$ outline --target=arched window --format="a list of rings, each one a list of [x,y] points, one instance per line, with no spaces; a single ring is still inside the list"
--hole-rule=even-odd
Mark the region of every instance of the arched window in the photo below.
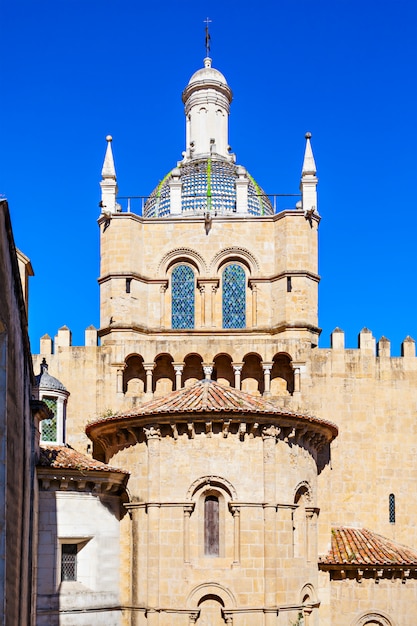
[[[245,272],[241,266],[237,264],[230,264],[223,270],[222,285],[222,298],[223,328],[237,329],[246,327],[246,279]]]
[[[51,412],[51,417],[46,419],[42,420],[40,424],[41,430],[41,442],[55,443],[58,441],[57,424],[57,397],[42,396],[42,401],[46,404],[48,408]]]
[[[204,553],[208,556],[219,556],[219,501],[218,497],[209,494],[204,501]]]
[[[195,285],[194,272],[190,266],[186,265],[177,265],[172,272],[171,284],[172,292],[172,329],[190,329],[194,328],[195,307]]]
[[[392,492],[389,496],[389,522],[393,524],[395,523],[396,512],[395,507],[395,496]]]

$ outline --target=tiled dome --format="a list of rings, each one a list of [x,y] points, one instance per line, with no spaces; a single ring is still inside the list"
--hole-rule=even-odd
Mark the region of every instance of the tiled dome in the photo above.
[[[54,391],[58,391],[68,393],[64,385],[57,379],[49,374],[48,369],[48,365],[44,358],[41,364],[41,369],[40,374],[35,376],[36,385],[40,391],[45,390]]]
[[[174,176],[179,177],[182,184],[181,197],[181,215],[202,215],[208,212],[219,215],[232,214],[236,212],[236,183],[240,166],[220,158],[203,158],[181,163],[166,175],[153,191],[144,206],[144,216],[149,218],[164,217],[170,214],[170,189],[169,182]],[[274,211],[271,202],[264,192],[250,175],[246,172],[248,179],[248,214],[260,216],[265,215],[272,215]]]

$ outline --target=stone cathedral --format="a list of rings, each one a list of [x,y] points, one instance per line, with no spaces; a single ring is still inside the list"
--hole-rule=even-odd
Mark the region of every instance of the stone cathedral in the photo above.
[[[102,171],[100,213],[100,328],[87,327],[84,346],[72,346],[70,329],[61,327],[53,341],[47,334],[41,338],[40,353],[33,356],[37,392],[50,411],[40,423],[37,503],[36,625],[93,626],[413,626],[417,617],[417,364],[414,339],[404,338],[401,357],[390,357],[390,341],[383,337],[377,342],[368,328],[360,331],[356,349],[345,349],[343,330],[335,328],[329,349],[319,348],[318,289],[318,213],[316,165],[308,132],[301,166],[300,199],[289,208],[279,207],[230,150],[227,127],[233,94],[225,78],[206,57],[202,68],[193,74],[182,94],[185,111],[186,142],[181,160],[174,164],[139,208],[131,201],[121,206],[110,135]]]

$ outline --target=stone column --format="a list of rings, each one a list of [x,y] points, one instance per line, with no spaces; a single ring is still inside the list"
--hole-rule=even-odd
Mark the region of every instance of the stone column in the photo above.
[[[257,285],[252,283],[251,285],[252,293],[252,326],[255,327],[257,326],[257,292],[258,288]]]
[[[234,558],[233,563],[236,565],[240,564],[240,507],[236,505],[231,504],[230,507],[233,516],[234,526]]]
[[[122,365],[117,367],[116,374],[116,389],[118,394],[123,394],[123,381],[124,365]]]
[[[146,375],[146,382],[145,393],[148,394],[152,394],[152,376],[153,370],[155,366],[155,363],[144,363],[143,365]]]
[[[294,374],[294,392],[300,392],[301,390],[301,373],[302,365],[304,364],[292,362],[292,364],[291,364]]]
[[[318,509],[314,507],[305,507],[306,521],[306,558],[307,562],[317,562],[317,529]]]
[[[262,426],[263,452],[264,503],[264,580],[265,584],[264,599],[265,607],[267,610],[265,614],[265,626],[269,626],[275,623],[277,614],[272,611],[276,606],[276,499],[275,476],[275,451],[277,430],[275,426],[271,425]]]
[[[161,328],[165,327],[165,295],[167,288],[167,284],[162,284],[164,285],[160,285],[160,326]]]
[[[190,517],[193,511],[194,505],[190,504],[188,505],[184,505],[184,534],[183,532],[184,540],[184,547],[183,545],[184,553],[184,563],[190,563]]]
[[[201,327],[205,327],[206,323],[206,315],[205,308],[206,310],[205,293],[205,285],[200,285],[199,288],[201,298]]]
[[[304,626],[309,626],[310,620],[310,616],[311,614],[313,609],[311,608],[304,608],[303,610]]]
[[[175,389],[177,390],[181,389],[182,384],[182,375],[184,367],[184,363],[173,363],[174,370],[175,374]]]
[[[159,622],[159,614],[156,610],[159,604],[159,551],[160,539],[159,535],[160,517],[160,446],[161,434],[158,424],[150,424],[144,427],[144,431],[147,439],[148,455],[148,492],[147,515],[148,526],[147,537],[147,573],[148,595],[147,601],[148,609],[148,613],[147,617],[149,626],[158,626]]]
[[[241,374],[243,366],[243,363],[232,363],[232,365],[235,377],[235,388],[239,390],[241,389]]]
[[[215,311],[215,298],[218,286],[216,285],[212,285],[211,292],[211,326],[214,327],[216,326]]]
[[[271,372],[273,365],[273,363],[263,363],[262,368],[263,366],[264,378],[264,393],[263,395],[267,396],[271,395]]]

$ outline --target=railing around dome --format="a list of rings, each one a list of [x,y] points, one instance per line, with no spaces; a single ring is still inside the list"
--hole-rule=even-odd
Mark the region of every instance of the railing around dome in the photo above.
[[[144,208],[148,199],[152,196],[118,196],[117,200],[120,212],[131,213],[142,216],[144,213]],[[285,210],[291,210],[295,208],[295,202],[293,206],[286,206],[284,200],[279,200],[282,198],[296,198],[301,199],[301,193],[296,194],[263,194],[259,196],[269,199],[273,208],[275,214]],[[201,208],[196,210],[195,207],[189,211],[182,211],[181,216],[192,215],[204,215],[209,210],[207,202],[207,194],[189,196],[194,200],[193,205],[201,199]],[[216,209],[210,211],[214,214],[219,215],[229,215],[235,213],[235,210],[231,210],[229,206],[222,208],[221,203],[216,203]],[[215,203],[216,195],[212,193],[211,200],[212,207]],[[217,198],[222,198],[222,194],[218,194]]]

